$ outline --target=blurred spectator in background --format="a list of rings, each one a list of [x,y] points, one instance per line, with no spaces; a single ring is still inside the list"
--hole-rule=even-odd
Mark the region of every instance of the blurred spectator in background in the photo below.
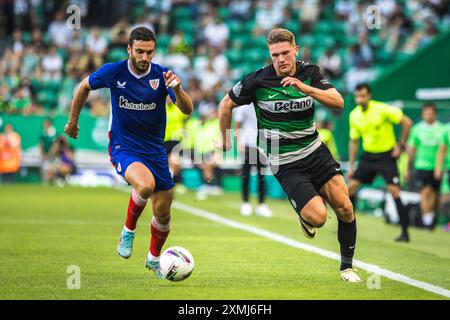
[[[318,63],[318,64],[321,69],[322,74],[326,77],[333,78],[335,78],[341,75],[342,60],[339,54],[335,52],[336,51],[332,48],[328,48],[320,57]]]
[[[256,8],[255,17],[256,27],[258,30],[256,33],[260,35],[265,35],[272,29],[276,26],[281,25],[284,19],[284,10],[286,5],[285,1],[264,0],[258,2]]]
[[[412,36],[408,40],[403,48],[403,52],[411,54],[415,53],[417,50],[426,45],[439,33],[434,23],[431,19],[427,19],[424,26],[420,29],[416,30]]]
[[[34,99],[35,95],[35,90],[31,82],[29,77],[24,77],[21,81],[16,88],[13,96],[10,102],[10,112],[24,115],[41,114],[43,113],[43,109],[38,105],[36,104]]]
[[[250,0],[231,0],[229,4],[230,11],[231,15],[232,18],[240,21],[241,22],[247,21],[250,17],[252,13],[252,12],[251,8],[252,4]]]
[[[19,134],[15,132],[11,124],[6,124],[4,128],[4,132],[0,136],[0,171],[1,181],[4,183],[11,183],[15,182],[20,168],[21,154],[21,138]]]
[[[321,141],[328,147],[331,153],[336,160],[340,159],[337,147],[333,133],[333,123],[326,111],[322,109],[318,109],[316,113],[316,128],[319,133]]]
[[[309,62],[311,63],[312,61],[311,52],[311,48],[306,46],[300,48],[300,58],[302,61]]]
[[[313,27],[319,17],[320,13],[320,0],[305,0],[301,2],[300,9],[300,18],[299,16],[302,26],[302,31],[306,33],[310,33],[312,31]]]
[[[241,215],[246,216],[252,215],[253,211],[252,205],[249,201],[251,171],[252,167],[256,167],[258,179],[258,205],[256,208],[256,214],[263,217],[272,217],[272,212],[265,202],[266,193],[264,175],[264,168],[268,166],[267,158],[257,149],[257,137],[258,135],[256,114],[254,104],[249,105],[244,105],[234,109],[233,116],[235,123],[235,134],[242,163],[242,204],[240,210]]]
[[[64,10],[60,10],[55,13],[55,19],[49,24],[48,31],[49,39],[55,46],[63,48],[68,47],[71,42],[72,38],[72,29],[68,28],[66,24],[66,14]]]
[[[103,63],[104,57],[108,48],[108,42],[102,34],[100,29],[95,25],[91,30],[87,38],[86,39],[86,43],[85,47],[89,55],[95,69],[99,68]]]
[[[47,53],[43,56],[41,65],[42,69],[42,77],[46,79],[60,80],[62,76],[63,68],[63,60],[61,56],[57,52],[56,46],[52,46],[48,49]]]
[[[65,136],[61,135],[54,142],[50,151],[50,157],[54,159],[54,163],[50,172],[50,179],[55,181],[59,185],[64,185],[69,177],[76,172],[76,169],[74,159],[74,150],[72,146],[70,146]]]
[[[20,72],[20,76],[23,77],[31,75],[34,73],[36,69],[39,65],[41,61],[41,56],[34,45],[30,45],[25,48]]]
[[[52,123],[51,119],[48,118],[43,121],[43,125],[42,132],[40,138],[40,144],[39,144],[41,156],[42,165],[41,166],[41,179],[43,183],[47,183],[51,182],[53,175],[53,155],[51,152],[52,147],[55,141],[57,136],[56,134],[56,130]]]
[[[122,45],[126,45],[128,41],[128,37],[130,30],[130,24],[127,18],[128,17],[122,16],[119,20],[111,29],[110,34],[112,41],[114,45],[118,44]]]
[[[353,0],[338,0],[334,2],[334,11],[336,14],[336,18],[339,20],[346,20],[349,18],[350,14],[356,10],[357,3]]]
[[[219,49],[215,48],[211,48],[210,53],[210,59],[214,72],[220,77],[222,81],[226,81],[230,78],[230,74],[229,63],[227,58],[225,54],[222,53]]]
[[[24,48],[24,46],[22,38],[22,34],[20,30],[16,29],[13,34],[13,42],[11,46],[12,48],[13,53],[20,56],[21,55],[22,55]]]
[[[215,47],[222,49],[225,49],[227,45],[229,37],[229,29],[228,27],[217,14],[205,17],[204,28],[204,37],[208,46]]]
[[[210,94],[210,93],[214,94],[219,89],[220,85],[220,77],[216,72],[211,61],[209,61],[206,69],[201,76],[200,80],[200,84],[201,88],[205,93],[205,97],[208,99],[210,97],[206,96]]]
[[[431,103],[425,103],[422,108],[422,120],[413,126],[408,141],[408,155],[409,157],[408,166],[405,178],[407,181],[411,174],[412,170],[415,169],[415,174],[416,190],[419,190],[421,198],[420,206],[422,217],[422,223],[426,228],[433,229],[436,221],[436,210],[438,206],[438,196],[440,189],[440,179],[435,179],[434,174],[437,152],[444,128],[442,124],[437,119],[437,108],[435,104]]]
[[[196,198],[199,200],[206,200],[209,195],[216,195],[221,194],[220,181],[220,169],[218,165],[220,158],[220,154],[216,150],[214,142],[214,137],[218,137],[220,132],[218,114],[217,104],[208,104],[210,105],[205,104],[199,107],[200,119],[200,126],[195,134],[195,146],[196,159],[201,159],[201,163],[195,163],[202,170],[203,183],[199,188],[196,194]]]
[[[182,181],[181,172],[181,142],[183,137],[183,133],[184,123],[188,116],[180,111],[178,107],[173,103],[169,96],[167,96],[166,101],[166,105],[167,123],[166,127],[164,145],[165,145],[168,156],[169,167],[174,181],[178,185],[177,190],[177,192],[182,192],[186,190],[179,185]]]

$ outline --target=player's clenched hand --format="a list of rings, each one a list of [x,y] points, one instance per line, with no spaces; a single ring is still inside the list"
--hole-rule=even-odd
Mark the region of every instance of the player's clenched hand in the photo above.
[[[172,70],[167,71],[169,72],[163,72],[163,76],[165,81],[165,85],[166,87],[179,88],[181,84],[181,79],[177,75],[172,72]]]
[[[78,134],[79,128],[77,123],[69,121],[65,126],[64,132],[69,136],[75,139],[79,138],[78,137]]]
[[[306,93],[307,87],[308,86],[298,79],[293,77],[286,77],[281,80],[281,85],[283,85],[283,87],[291,86],[304,93]]]

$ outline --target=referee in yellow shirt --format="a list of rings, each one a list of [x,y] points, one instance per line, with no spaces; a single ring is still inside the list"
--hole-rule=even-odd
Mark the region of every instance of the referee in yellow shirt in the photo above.
[[[356,193],[361,184],[371,184],[376,174],[381,174],[386,182],[388,190],[394,198],[402,229],[402,234],[394,241],[409,242],[408,225],[408,213],[400,198],[399,176],[396,160],[405,149],[412,122],[410,118],[403,114],[402,110],[400,109],[371,99],[371,87],[367,84],[361,84],[356,86],[355,91],[355,99],[357,106],[350,112],[350,135],[349,158],[350,165],[347,177],[349,180],[349,192],[352,202],[354,202]],[[358,168],[354,172],[354,166],[360,139],[362,139],[362,147],[363,153],[359,162]],[[394,126],[400,124],[402,127],[401,139],[397,142],[395,137]]]

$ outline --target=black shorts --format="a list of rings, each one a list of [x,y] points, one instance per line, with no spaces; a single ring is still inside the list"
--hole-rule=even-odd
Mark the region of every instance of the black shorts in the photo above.
[[[342,174],[340,165],[332,156],[326,145],[322,143],[313,153],[304,158],[289,164],[281,165],[277,168],[277,172],[274,174],[284,190],[297,213],[299,213],[306,204],[314,197],[320,195],[320,189],[334,176],[338,174]]]
[[[440,189],[440,180],[436,180],[434,177],[434,171],[432,170],[417,170],[416,173],[416,177],[415,182],[416,180],[416,186],[419,190],[427,186],[431,186],[435,191],[439,191]]]
[[[387,185],[399,185],[399,177],[397,165],[397,159],[391,156],[391,151],[380,153],[370,153],[364,152],[362,156],[357,169],[354,174],[352,178],[359,181],[364,184],[371,184],[375,178],[376,174],[382,175]]]
[[[168,140],[170,141],[165,141],[164,143],[167,153],[168,154],[172,153],[173,149],[178,145],[180,144],[180,141]]]

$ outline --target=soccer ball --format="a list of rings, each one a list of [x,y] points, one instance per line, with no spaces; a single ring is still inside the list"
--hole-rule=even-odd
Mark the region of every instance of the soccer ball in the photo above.
[[[167,249],[163,252],[160,258],[160,271],[163,276],[168,280],[176,282],[181,281],[189,277],[193,271],[194,267],[194,261],[193,257],[190,252],[186,249],[178,246],[174,246]]]

